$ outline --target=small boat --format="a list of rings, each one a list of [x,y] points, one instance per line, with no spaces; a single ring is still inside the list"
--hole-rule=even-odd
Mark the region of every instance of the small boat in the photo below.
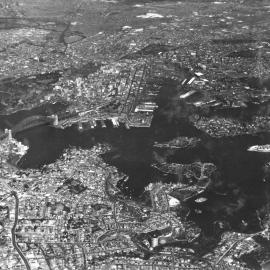
[[[248,151],[253,152],[269,153],[270,153],[270,144],[265,144],[267,145],[255,145],[248,148]]]

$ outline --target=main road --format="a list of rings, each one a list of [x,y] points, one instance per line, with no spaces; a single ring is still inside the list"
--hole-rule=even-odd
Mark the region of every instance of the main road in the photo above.
[[[15,234],[18,221],[18,217],[19,203],[19,199],[17,193],[14,191],[12,191],[12,196],[14,196],[15,200],[15,220],[13,226],[11,230],[12,238],[12,242],[13,246],[18,253],[21,258],[23,261],[27,269],[27,270],[31,270],[29,263],[19,247],[16,242],[16,238]]]

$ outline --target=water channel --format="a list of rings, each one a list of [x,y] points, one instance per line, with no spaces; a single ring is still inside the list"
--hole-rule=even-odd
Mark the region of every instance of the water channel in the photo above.
[[[213,224],[218,220],[224,220],[229,223],[232,230],[251,233],[260,230],[260,222],[258,214],[266,203],[269,195],[269,183],[264,181],[263,165],[269,160],[269,154],[265,154],[246,151],[249,146],[257,144],[266,144],[270,136],[265,133],[219,138],[212,138],[191,125],[188,119],[190,108],[183,103],[176,102],[174,97],[177,92],[175,81],[168,80],[163,82],[157,102],[160,107],[156,110],[151,128],[134,128],[128,129],[124,127],[114,128],[107,123],[107,128],[99,128],[79,132],[75,126],[65,129],[57,129],[49,125],[44,125],[25,130],[16,134],[16,138],[31,148],[18,164],[22,169],[33,168],[39,168],[58,159],[66,148],[73,147],[91,148],[98,143],[105,143],[111,145],[111,151],[101,156],[107,164],[115,166],[121,171],[128,175],[128,181],[121,186],[123,193],[136,200],[144,200],[144,188],[151,182],[157,181],[168,182],[176,181],[174,178],[159,172],[150,165],[157,161],[153,145],[155,141],[160,142],[167,141],[178,136],[199,137],[202,141],[199,147],[192,150],[180,150],[170,154],[163,152],[166,162],[182,163],[186,164],[198,161],[214,163],[218,167],[219,175],[211,189],[206,191],[203,196],[207,198],[206,202],[198,204],[192,200],[187,203],[191,211],[190,216],[206,233],[213,234]],[[56,109],[53,105],[2,117],[1,118],[1,128],[8,127],[7,123],[15,124],[27,116],[52,112]],[[196,213],[199,208],[202,214]]]

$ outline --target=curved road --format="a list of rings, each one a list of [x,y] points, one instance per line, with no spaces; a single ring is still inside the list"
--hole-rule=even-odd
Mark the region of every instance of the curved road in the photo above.
[[[12,238],[12,242],[13,246],[18,253],[21,258],[23,261],[27,269],[27,270],[31,270],[31,268],[26,258],[19,247],[18,246],[16,242],[16,238],[15,235],[16,227],[18,222],[18,218],[19,200],[17,194],[14,190],[12,193],[13,197],[14,195],[15,201],[15,220],[13,226],[11,230]]]

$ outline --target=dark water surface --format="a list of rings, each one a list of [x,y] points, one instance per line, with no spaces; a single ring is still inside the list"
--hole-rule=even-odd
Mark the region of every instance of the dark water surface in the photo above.
[[[124,193],[138,200],[143,200],[144,189],[149,183],[154,181],[173,182],[174,178],[162,174],[150,166],[155,160],[153,145],[155,141],[162,142],[181,136],[199,137],[202,141],[201,145],[193,150],[180,150],[169,156],[166,162],[182,163],[186,164],[198,161],[214,163],[218,168],[220,174],[213,187],[201,195],[208,199],[205,203],[198,204],[193,200],[188,202],[191,212],[190,216],[206,232],[213,233],[213,225],[216,220],[226,220],[235,231],[252,232],[261,230],[257,213],[266,203],[266,197],[270,187],[264,181],[263,167],[270,155],[246,151],[248,147],[257,144],[266,144],[269,138],[269,134],[246,135],[221,138],[212,138],[193,127],[188,120],[188,108],[185,104],[175,103],[174,96],[177,92],[173,81],[166,81],[157,100],[159,108],[155,113],[151,128],[137,128],[125,129],[125,127],[115,128],[111,127],[94,129],[81,132],[74,126],[63,130],[47,125],[36,127],[16,134],[17,139],[30,146],[29,152],[21,159],[19,166],[23,168],[39,168],[45,164],[51,163],[60,157],[65,149],[72,146],[86,148],[90,148],[98,143],[106,143],[112,146],[112,150],[102,156],[105,162],[116,167],[121,171],[128,175],[129,179],[121,186]],[[202,214],[197,214],[197,209],[202,210]]]

